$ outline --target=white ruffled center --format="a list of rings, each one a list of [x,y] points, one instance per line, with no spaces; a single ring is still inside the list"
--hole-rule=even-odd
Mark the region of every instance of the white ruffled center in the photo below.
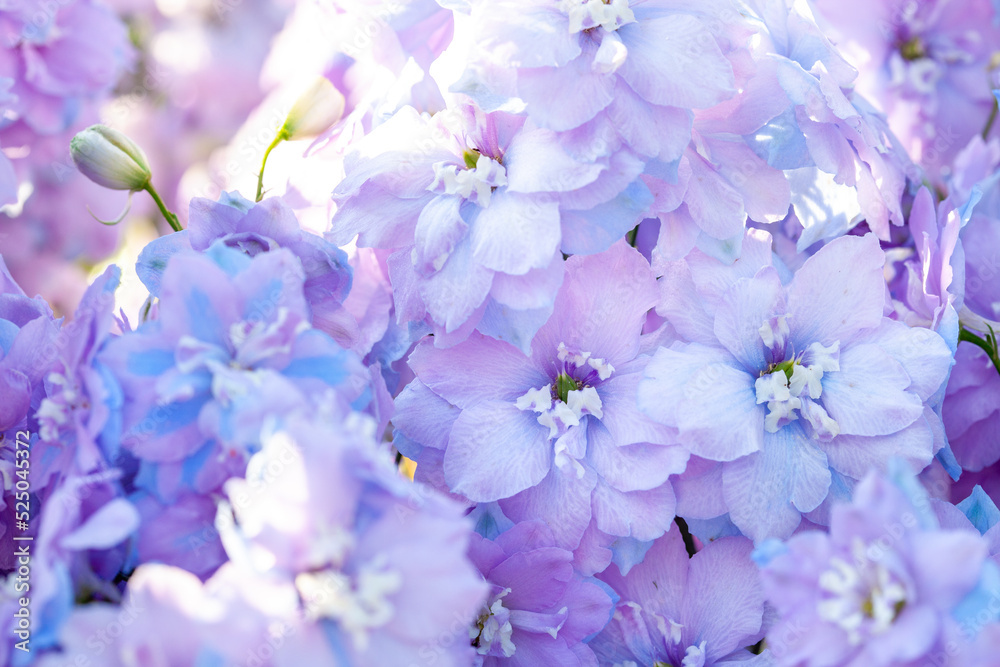
[[[514,654],[516,648],[511,639],[513,629],[510,620],[510,611],[505,608],[502,602],[502,598],[512,591],[506,587],[489,605],[485,604],[476,625],[469,629],[470,638],[479,655],[489,655],[494,643],[499,642],[502,655],[509,658]]]
[[[623,26],[636,20],[627,0],[563,0],[560,8],[565,12],[569,19],[569,31],[573,34],[599,27],[608,32],[614,31]]]
[[[801,416],[808,422],[816,439],[829,440],[841,433],[839,425],[817,401],[822,395],[822,379],[825,373],[839,370],[839,340],[828,347],[817,342],[810,345],[803,354],[773,365],[771,372],[762,375],[755,381],[756,404],[767,404],[768,413],[765,418],[765,430],[775,434],[785,425]],[[760,329],[761,337],[767,347],[773,349],[778,345],[784,348],[784,338],[787,334],[787,326],[782,319],[779,323],[784,330],[775,327],[773,322],[766,323]]]
[[[340,626],[352,639],[357,650],[365,651],[369,643],[371,630],[386,625],[394,616],[396,610],[388,598],[402,588],[403,578],[399,572],[390,568],[383,562],[374,561],[364,564],[353,578],[343,572],[333,569],[299,574],[295,580],[295,584],[306,604],[307,611],[312,618],[324,617],[336,620]]]
[[[435,180],[428,189],[432,191],[450,195],[456,195],[473,202],[484,208],[489,205],[493,189],[507,185],[506,171],[503,165],[484,154],[479,154],[474,168],[467,168],[451,163],[441,162],[433,165]]]
[[[852,547],[853,564],[838,557],[831,558],[831,567],[819,577],[819,588],[831,594],[818,603],[818,612],[820,617],[837,625],[846,631],[850,645],[857,646],[864,638],[863,628],[870,635],[882,634],[889,629],[906,602],[906,591],[900,581],[882,564],[871,559],[864,543],[860,538],[855,538]]]

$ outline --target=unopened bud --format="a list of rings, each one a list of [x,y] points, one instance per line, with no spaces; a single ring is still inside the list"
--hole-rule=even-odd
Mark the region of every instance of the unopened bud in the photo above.
[[[80,172],[95,183],[110,189],[136,191],[143,190],[150,182],[151,174],[146,157],[142,150],[123,133],[103,125],[93,125],[77,134],[71,141],[71,152],[73,160]]]
[[[281,135],[290,140],[315,136],[321,133],[341,119],[345,108],[345,98],[326,77],[317,77],[313,83],[297,100],[290,111],[281,130]]]

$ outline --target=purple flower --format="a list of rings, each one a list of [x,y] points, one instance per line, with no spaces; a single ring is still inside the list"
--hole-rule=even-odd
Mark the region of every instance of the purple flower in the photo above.
[[[661,284],[663,290],[658,309],[682,340],[657,350],[639,386],[639,407],[658,422],[678,430],[680,442],[697,458],[719,462],[694,478],[684,479],[678,489],[678,514],[708,520],[727,508],[730,520],[746,535],[758,541],[766,537],[791,535],[802,515],[819,509],[829,494],[839,495],[872,466],[881,467],[891,454],[904,457],[920,470],[944,444],[938,416],[926,404],[945,382],[952,354],[939,335],[926,329],[908,327],[884,317],[883,254],[874,235],[836,239],[807,260],[786,286],[773,264],[768,234],[749,230],[740,261],[728,267],[696,251],[685,260],[671,264]],[[823,509],[808,516],[823,523]]]
[[[171,257],[187,248],[204,252],[216,241],[242,252],[251,257],[280,248],[286,248],[300,260],[304,271],[304,290],[312,326],[329,334],[343,346],[349,347],[357,336],[357,324],[341,306],[351,287],[352,272],[345,252],[319,236],[302,230],[292,210],[279,198],[269,198],[256,204],[235,193],[224,192],[217,203],[203,197],[191,200],[188,226],[186,230],[158,238],[147,245],[139,257],[137,269],[140,278],[153,296],[159,296],[162,275]]]
[[[643,352],[642,326],[655,299],[655,283],[648,264],[637,252],[621,242],[600,255],[570,258],[551,318],[535,336],[530,357],[503,342],[475,334],[454,348],[439,349],[429,340],[421,341],[408,360],[418,378],[397,398],[397,448],[419,462],[418,473],[426,479],[436,478],[446,489],[475,503],[498,501],[505,515],[515,521],[543,519],[553,531],[559,547],[576,551],[585,534],[654,539],[670,528],[675,500],[668,477],[683,470],[687,456],[674,444],[674,430],[657,425],[639,413],[635,404],[636,386],[649,359]]]
[[[312,417],[291,413],[266,432],[262,450],[249,462],[246,479],[232,479],[224,487],[236,519],[235,532],[225,544],[233,560],[287,582],[301,601],[301,627],[288,651],[287,664],[310,662],[375,666],[395,664],[466,665],[474,653],[468,641],[470,627],[488,589],[466,556],[471,527],[460,506],[425,488],[400,478],[390,460],[375,448],[375,424],[359,415],[320,414]]]
[[[39,438],[32,451],[33,489],[38,495],[50,484],[59,483],[63,476],[83,475],[107,469],[117,455],[117,422],[122,397],[117,394],[117,383],[107,377],[107,371],[94,360],[112,333],[114,296],[120,280],[120,269],[112,265],[91,285],[71,321],[60,330],[55,341],[56,352],[44,380],[45,396],[34,415],[37,421]]]
[[[745,650],[763,638],[764,598],[756,568],[750,558],[752,543],[745,538],[729,537],[708,544],[689,559],[680,532],[675,530],[656,540],[641,563],[622,574],[616,566],[599,575],[620,597],[611,623],[591,643],[602,665],[675,665],[687,667],[712,667],[716,665],[764,666],[770,663],[768,654],[754,655]]]
[[[525,119],[501,112],[485,114],[470,105],[425,118],[405,107],[354,145],[345,159],[346,177],[333,193],[338,206],[331,235],[336,243],[348,243],[356,234],[360,246],[396,249],[388,260],[399,323],[425,321],[434,332],[437,345],[454,344],[474,329],[527,350],[533,335],[548,316],[564,273],[561,253],[589,253],[603,251],[635,225],[650,199],[648,191],[638,179],[643,163],[624,154],[591,162],[570,158],[550,130],[524,126]]]
[[[552,533],[545,524],[536,521],[518,523],[492,540],[474,535],[470,548],[470,557],[490,586],[490,593],[469,633],[478,656],[475,664],[480,667],[519,666],[529,667],[549,660],[561,665],[597,665],[597,660],[585,640],[605,627],[611,614],[612,600],[602,587],[584,579],[573,570],[573,553],[557,547]]]
[[[873,472],[856,487],[853,502],[832,508],[829,534],[816,531],[802,532],[783,545],[769,544],[759,550],[765,595],[777,612],[776,624],[769,630],[767,641],[780,665],[828,666],[855,665],[947,664],[952,665],[991,664],[962,660],[961,653],[983,625],[997,619],[989,604],[1000,585],[1000,570],[987,560],[987,543],[976,530],[940,530],[927,498],[909,472],[891,482]]]
[[[982,132],[994,102],[988,72],[1000,35],[996,9],[989,0],[971,0],[961,3],[961,11],[956,11],[957,4],[948,0],[936,0],[914,3],[884,0],[874,2],[819,0],[816,6],[833,27],[835,37],[851,60],[859,67],[858,89],[885,110],[893,130],[904,142],[911,155],[927,169],[934,180],[940,182],[943,171],[973,136]]]
[[[120,383],[124,396],[122,446],[144,463],[137,483],[167,500],[186,488],[205,494],[219,488],[228,476],[239,475],[257,444],[262,423],[270,416],[308,403],[365,401],[363,371],[357,359],[339,347],[329,336],[309,326],[309,309],[303,290],[304,275],[299,261],[290,250],[280,249],[251,257],[217,242],[205,254],[177,253],[165,269],[159,293],[158,318],[111,342],[98,357]]]
[[[533,0],[505,0],[501,2],[471,2],[471,64],[455,87],[477,99],[485,107],[504,97],[523,99],[526,113],[536,124],[563,134],[563,140],[580,153],[607,154],[625,147],[646,158],[669,164],[678,159],[690,140],[691,109],[712,107],[736,93],[734,67],[729,58],[745,20],[724,2],[708,2],[691,9],[660,0],[650,2],[585,0],[537,2]]]

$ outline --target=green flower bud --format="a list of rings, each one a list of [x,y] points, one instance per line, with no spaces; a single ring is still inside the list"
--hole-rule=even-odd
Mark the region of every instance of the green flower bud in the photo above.
[[[151,174],[146,157],[142,150],[123,133],[103,125],[93,125],[77,134],[71,141],[71,152],[73,160],[81,173],[94,182],[109,189],[136,191],[145,189],[151,180]]]

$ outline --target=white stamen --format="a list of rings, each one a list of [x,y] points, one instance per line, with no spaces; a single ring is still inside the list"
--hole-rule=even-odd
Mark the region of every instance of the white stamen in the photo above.
[[[614,371],[614,367],[603,359],[597,358],[591,358],[586,361],[590,366],[598,372],[598,375],[601,380],[605,380],[609,378]]]
[[[820,601],[817,608],[820,617],[836,624],[847,633],[848,642],[853,646],[859,645],[864,639],[864,635],[877,635],[885,633],[891,626],[897,615],[900,604],[906,602],[906,591],[900,582],[896,580],[882,563],[873,561],[869,556],[864,542],[856,537],[852,547],[853,565],[838,557],[831,558],[831,567],[819,576],[819,588],[833,595]]]
[[[395,610],[388,598],[402,587],[403,579],[399,572],[388,568],[385,564],[371,563],[362,566],[352,585],[351,578],[342,572],[330,569],[317,573],[301,573],[296,578],[295,583],[307,604],[307,611],[312,618],[325,617],[335,619],[351,638],[359,651],[364,651],[368,647],[370,630],[386,625],[393,617]]]
[[[440,191],[445,194],[456,195],[476,203],[485,209],[489,204],[493,188],[507,185],[506,169],[500,163],[485,155],[479,154],[475,168],[466,169],[452,163],[443,162],[434,164],[435,181],[428,189],[436,192]]]
[[[560,8],[567,14],[569,21],[569,30],[572,35],[599,26],[608,32],[613,31],[624,25],[635,22],[635,18],[627,0],[612,0],[609,4],[605,4],[603,0],[564,0]]]

